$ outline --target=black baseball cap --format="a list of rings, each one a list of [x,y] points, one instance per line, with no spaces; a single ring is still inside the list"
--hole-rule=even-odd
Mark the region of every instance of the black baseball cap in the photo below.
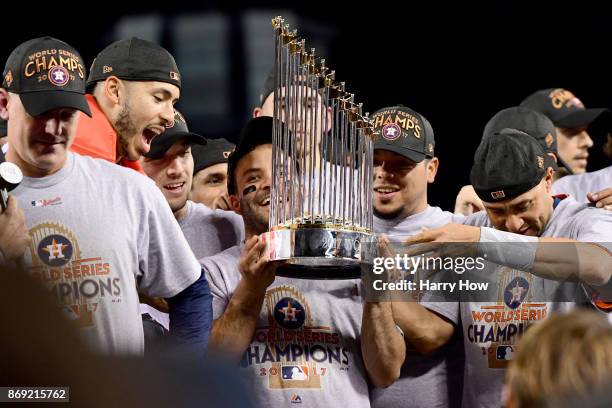
[[[374,150],[387,150],[401,155],[415,162],[420,162],[426,158],[433,158],[435,143],[433,130],[430,124],[425,117],[410,108],[400,105],[396,106],[383,108],[375,112],[371,117],[374,126],[374,130],[378,132],[374,145]]]
[[[479,198],[486,202],[496,202],[512,199],[528,191],[540,183],[546,172],[545,158],[546,154],[541,145],[531,136],[519,130],[513,129],[503,129],[482,139],[476,151],[470,175],[470,180]]]
[[[96,82],[105,80],[112,75],[121,79],[135,81],[156,81],[169,83],[181,87],[180,73],[173,56],[165,49],[156,43],[133,37],[114,42],[101,51],[94,60],[87,81],[87,89],[91,90]]]
[[[223,138],[218,139],[208,139],[206,146],[193,146],[192,151],[192,155],[194,159],[194,175],[205,168],[221,163],[227,163],[229,156],[236,146]]]
[[[573,173],[570,166],[559,156],[557,149],[557,138],[555,126],[550,119],[543,114],[528,108],[519,106],[507,108],[500,111],[493,116],[485,126],[482,138],[506,128],[516,129],[528,134],[537,140],[547,154],[545,158],[546,166],[551,167],[556,171],[559,167],[563,167],[571,174]],[[551,158],[550,153],[555,156],[556,162]]]
[[[263,90],[260,96],[260,101],[262,105],[271,93],[272,94],[275,90],[277,85],[277,76],[275,67],[270,70],[265,80]]]
[[[63,41],[50,37],[41,37],[24,42],[14,49],[7,59],[3,74],[2,86],[8,91],[19,95],[25,110],[32,116],[37,116],[56,108],[73,108],[81,111],[91,117],[91,113],[85,97],[85,83],[86,71],[83,60],[77,50]]]
[[[169,127],[161,134],[152,140],[149,152],[143,155],[146,157],[154,160],[161,159],[172,145],[178,141],[185,139],[189,144],[206,145],[207,141],[203,136],[189,131],[187,124],[183,116],[179,111],[175,110],[173,126]]]
[[[273,125],[274,118],[270,117],[262,116],[250,120],[243,128],[239,136],[239,140],[233,152],[229,155],[228,162],[228,193],[232,195],[236,194],[236,189],[234,175],[237,165],[241,158],[245,156],[259,146],[272,143]]]
[[[610,115],[608,109],[602,108],[586,109],[581,101],[574,94],[567,90],[560,88],[552,88],[537,91],[526,98],[521,102],[520,106],[532,109],[544,114],[553,122],[556,127],[563,128],[574,128],[588,126],[600,117]]]
[[[260,95],[260,105],[262,105],[271,94],[275,92],[277,85],[278,76],[276,68],[276,64],[269,72],[264,82],[264,86]],[[298,72],[293,75],[292,85],[297,86],[304,86],[309,87],[314,90],[315,89],[310,82],[306,80],[307,76]],[[286,63],[283,63],[284,68],[286,69]]]

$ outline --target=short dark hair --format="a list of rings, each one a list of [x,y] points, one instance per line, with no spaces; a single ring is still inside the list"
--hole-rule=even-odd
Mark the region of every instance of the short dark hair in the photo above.
[[[251,119],[244,127],[241,131],[238,143],[234,151],[230,155],[228,159],[228,171],[227,180],[228,194],[232,195],[236,195],[236,184],[235,174],[237,166],[240,160],[260,145],[268,144],[272,144],[272,136],[273,118],[263,116]]]

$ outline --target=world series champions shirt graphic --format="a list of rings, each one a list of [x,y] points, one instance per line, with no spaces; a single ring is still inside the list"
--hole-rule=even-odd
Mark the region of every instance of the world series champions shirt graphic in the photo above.
[[[327,377],[347,374],[352,365],[353,350],[346,344],[339,330],[331,324],[318,321],[306,296],[293,286],[283,285],[267,290],[259,321],[266,323],[256,328],[253,340],[242,357],[241,368],[255,369],[256,373],[265,383],[269,389],[325,389]]]
[[[112,303],[120,303],[122,299],[121,280],[112,270],[111,264],[102,257],[91,254],[83,254],[76,235],[67,227],[57,222],[42,222],[30,228],[31,244],[27,250],[25,256],[29,271],[34,279],[44,284],[55,297],[61,306],[64,313],[77,328],[92,328],[96,326],[96,315],[100,311],[101,301],[108,300]]]
[[[549,311],[548,302],[534,301],[534,275],[505,267],[499,267],[498,292],[498,301],[493,303],[470,303],[470,315],[469,324],[464,328],[466,341],[480,349],[488,367],[492,369],[506,368],[517,350],[516,345],[522,335],[530,325],[534,324],[546,318]]]

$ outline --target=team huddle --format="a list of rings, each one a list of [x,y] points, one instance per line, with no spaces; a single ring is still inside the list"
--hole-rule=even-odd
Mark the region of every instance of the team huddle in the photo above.
[[[476,274],[497,284],[486,302],[465,291],[453,300],[425,296],[415,301],[376,301],[365,297],[364,280],[294,279],[275,275],[282,263],[268,261],[262,235],[268,232],[272,179],[274,120],[274,99],[277,80],[271,71],[252,118],[243,127],[235,146],[223,139],[209,139],[188,129],[188,120],[174,108],[184,85],[173,55],[155,43],[135,38],[114,42],[99,53],[89,69],[77,50],[61,40],[42,36],[15,47],[6,62],[0,94],[0,118],[7,123],[0,158],[19,167],[24,179],[10,194],[5,212],[0,213],[0,265],[13,263],[50,291],[64,314],[92,350],[103,355],[140,355],[183,347],[206,361],[206,354],[222,355],[250,384],[253,402],[261,406],[285,406],[293,404],[364,407],[534,407],[599,390],[612,373],[612,279],[612,166],[586,173],[589,149],[600,144],[587,133],[595,123],[612,130],[612,116],[607,109],[587,109],[568,89],[542,89],[525,98],[519,105],[501,110],[487,122],[469,172],[471,186],[457,186],[454,213],[428,202],[427,186],[434,181],[441,160],[435,154],[434,128],[423,115],[403,105],[382,107],[370,116],[376,133],[372,161],[374,230],[381,244],[419,245],[441,243],[473,243],[488,261]],[[603,350],[598,359],[577,358],[566,366],[556,365],[560,355],[574,349]],[[306,109],[321,109],[322,104],[308,102],[321,96],[314,90],[302,94]],[[319,142],[327,136],[326,120],[314,130]],[[608,135],[606,148],[612,161],[612,138]],[[297,152],[302,155],[319,154],[318,148]],[[323,111],[308,116],[327,118]],[[308,134],[311,122],[301,124]]]

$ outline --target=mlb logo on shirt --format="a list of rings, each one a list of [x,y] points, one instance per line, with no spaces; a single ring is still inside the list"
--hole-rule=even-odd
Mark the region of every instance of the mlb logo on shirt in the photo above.
[[[512,346],[498,346],[496,352],[497,360],[501,360],[508,361],[512,360],[514,350]]]
[[[53,205],[61,205],[62,203],[62,199],[60,196],[50,199],[44,199],[33,201],[31,201],[31,206],[34,207],[45,207]]]
[[[292,394],[291,399],[291,403],[294,404],[301,404],[302,402],[302,400],[300,396],[296,394]]]
[[[282,380],[297,380],[304,381],[308,380],[308,368],[305,366],[290,365],[282,367]]]

